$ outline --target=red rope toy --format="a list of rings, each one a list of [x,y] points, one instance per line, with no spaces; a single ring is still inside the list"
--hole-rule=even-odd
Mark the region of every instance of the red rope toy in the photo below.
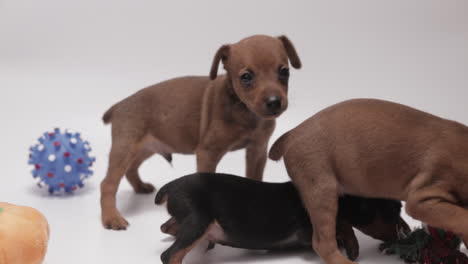
[[[384,254],[396,254],[407,263],[430,264],[468,264],[468,258],[464,253],[460,252],[461,239],[453,233],[437,228],[426,226],[426,227],[415,230],[409,234],[402,234],[401,238],[396,241],[381,244],[380,249]]]

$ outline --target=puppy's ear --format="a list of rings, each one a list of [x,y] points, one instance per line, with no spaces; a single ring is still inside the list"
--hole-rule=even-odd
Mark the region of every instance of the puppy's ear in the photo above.
[[[216,79],[220,61],[222,60],[224,64],[229,54],[229,49],[230,49],[229,45],[224,45],[220,47],[216,53],[213,60],[210,72],[210,79],[212,80]]]
[[[279,36],[278,38],[282,43],[287,53],[287,54],[292,66],[297,69],[300,69],[302,65],[301,62],[301,61],[292,43],[286,36],[282,35],[283,36]]]

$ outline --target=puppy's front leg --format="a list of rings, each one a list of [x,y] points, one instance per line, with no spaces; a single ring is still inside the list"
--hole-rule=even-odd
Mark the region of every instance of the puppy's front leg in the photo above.
[[[232,131],[231,127],[226,127],[224,123],[219,121],[213,121],[210,127],[206,127],[205,129],[202,129],[200,140],[195,152],[197,160],[197,172],[215,172],[217,165],[226,152],[228,152],[230,147],[236,138],[236,133],[226,133],[226,131]]]
[[[257,136],[256,136],[254,141],[249,144],[246,149],[246,174],[247,178],[262,181],[263,178],[263,174],[267,159],[268,146],[268,142],[274,130],[275,126],[275,121],[267,121],[263,126],[261,130],[257,132]]]
[[[264,170],[267,158],[267,147],[268,149],[266,142],[261,144],[253,144],[247,147],[246,152],[246,174],[247,178],[262,181],[263,175]]]
[[[203,147],[204,146],[200,147],[196,150],[197,166],[197,172],[215,172],[216,170],[217,165],[221,159],[222,157],[227,151],[219,148],[213,148]]]

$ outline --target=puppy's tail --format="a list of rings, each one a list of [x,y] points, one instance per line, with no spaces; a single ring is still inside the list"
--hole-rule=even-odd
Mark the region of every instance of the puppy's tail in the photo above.
[[[286,144],[289,134],[289,132],[288,132],[284,134],[278,139],[276,141],[270,149],[269,154],[269,158],[276,161],[281,159],[286,151]]]
[[[166,202],[168,193],[170,189],[172,181],[162,187],[157,193],[155,199],[155,204],[160,205]]]
[[[114,108],[114,106],[113,106],[105,112],[102,118],[102,119],[104,123],[105,124],[109,124],[111,121],[112,115]]]

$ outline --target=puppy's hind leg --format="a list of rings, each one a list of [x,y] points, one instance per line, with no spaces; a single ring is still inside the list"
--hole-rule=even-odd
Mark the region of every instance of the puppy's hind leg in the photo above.
[[[300,192],[303,201],[308,213],[313,226],[312,244],[315,251],[327,264],[351,264],[353,262],[344,257],[338,248],[336,237],[336,220],[338,205],[338,184],[333,173],[326,171],[322,168],[318,169],[300,168],[298,170],[290,172]],[[351,257],[356,257],[356,252],[352,252]]]
[[[451,189],[446,186],[433,186],[426,187],[410,192],[406,205],[406,212],[412,217],[428,224],[428,225],[444,229],[452,232],[461,237],[467,247],[468,247],[468,210],[458,205],[457,200],[449,190]]]
[[[136,193],[146,194],[154,192],[155,188],[152,184],[143,182],[139,174],[138,170],[142,163],[149,158],[155,153],[151,151],[146,149],[141,149],[143,150],[140,150],[135,159],[128,170],[126,174],[126,177],[130,184],[133,188]]]
[[[200,242],[202,241],[207,230],[210,225],[211,221],[208,217],[200,216],[192,214],[193,215],[188,216],[183,220],[177,233],[175,242],[161,255],[161,260],[163,264],[181,264],[184,258],[188,253],[192,249]]]
[[[101,183],[101,212],[102,222],[105,228],[109,229],[118,230],[126,229],[128,223],[121,215],[117,209],[116,204],[116,193],[121,180],[134,160],[138,152],[138,140],[131,140],[127,137],[123,137],[118,140],[113,140],[109,161],[107,175]]]
[[[162,233],[168,234],[173,236],[177,236],[177,233],[179,229],[179,224],[178,226],[177,222],[174,217],[171,217],[170,219],[163,224],[162,224],[160,228]]]

